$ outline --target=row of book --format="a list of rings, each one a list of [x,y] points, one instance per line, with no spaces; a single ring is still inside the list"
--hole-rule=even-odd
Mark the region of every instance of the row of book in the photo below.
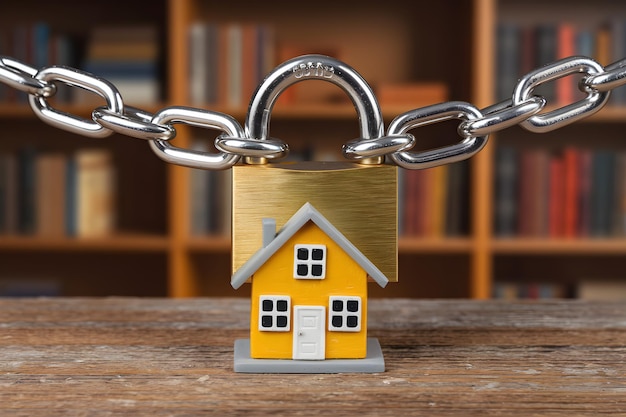
[[[399,234],[408,237],[445,237],[466,236],[469,232],[469,165],[467,161],[425,170],[398,170],[398,226]],[[192,169],[190,175],[190,231],[191,235],[229,235],[231,226],[231,195],[232,179],[229,171],[211,171]],[[306,160],[331,160],[333,156],[322,157],[309,149],[300,153],[292,152],[289,157],[289,161]],[[193,142],[193,149],[206,151],[206,145],[200,139]]]
[[[46,22],[38,22],[32,24],[0,29],[0,55],[5,55],[20,61],[37,69],[52,65],[64,65],[74,67],[79,64],[77,41],[68,34],[52,30]],[[27,95],[0,83],[0,102],[26,102]],[[54,99],[58,102],[69,102],[72,98],[72,90],[68,89],[58,89]]]
[[[246,106],[257,86],[275,65],[275,46],[273,29],[267,25],[235,23],[221,24],[210,22],[196,22],[189,26],[189,95],[192,105],[212,104],[233,107]]]
[[[230,170],[221,171],[194,169],[190,169],[190,193],[191,199],[189,208],[190,212],[190,232],[192,236],[215,235],[229,236],[231,231],[231,200],[232,178]],[[208,151],[207,141],[195,138],[191,142],[191,149],[199,151]]]
[[[591,301],[626,301],[626,283],[623,279],[581,278],[568,283],[542,282],[496,281],[493,286],[493,291],[492,298],[503,300],[533,300],[563,298],[574,298]]]
[[[616,19],[598,27],[583,27],[567,22],[526,26],[512,22],[501,22],[497,29],[497,49],[496,54],[497,74],[496,93],[499,100],[509,99],[519,78],[531,71],[561,58],[577,55],[591,57],[604,66],[626,57],[626,20]],[[579,77],[567,76],[538,87],[537,94],[541,94],[552,104],[571,103],[583,97],[578,88]],[[611,103],[617,105],[626,105],[626,88],[619,88],[613,91]]]
[[[79,40],[74,37],[51,28],[47,22],[39,22],[28,25],[22,25],[9,29],[0,30],[0,54],[12,57],[38,69],[52,65],[63,65],[80,69],[106,79],[113,83],[124,97],[131,103],[144,104],[152,104],[161,99],[161,91],[160,87],[162,60],[158,29],[155,25],[111,26],[97,26],[92,28],[85,41]],[[58,83],[58,88],[53,100],[59,102],[92,102],[99,99],[91,93]],[[27,96],[3,85],[0,89],[0,101],[9,102],[25,102]]]
[[[497,149],[495,165],[495,233],[499,236],[523,236],[564,238],[626,236],[626,153],[601,149],[595,150],[567,147],[560,152],[551,152],[545,149],[519,149],[509,146],[502,146]]]
[[[447,237],[468,235],[469,231],[469,165],[466,160],[452,164],[424,170],[399,170],[398,218],[399,235],[421,237]]]
[[[81,67],[86,71],[107,79],[115,85],[125,99],[132,104],[153,104],[161,100],[160,80],[163,76],[160,72],[161,64],[161,46],[159,42],[159,33],[156,25],[134,25],[132,26],[99,26],[92,29],[86,46],[84,62]]]
[[[68,236],[100,236],[109,234],[113,231],[115,223],[115,170],[110,152],[102,149],[82,149],[71,155],[60,153],[42,153],[29,148],[24,148],[15,153],[0,153],[0,234],[11,235],[34,235],[51,237]]]
[[[574,293],[569,285],[557,283],[532,282],[496,281],[493,285],[493,291],[492,298],[502,300],[518,300],[522,299],[533,300],[543,299],[566,298],[572,298]]]

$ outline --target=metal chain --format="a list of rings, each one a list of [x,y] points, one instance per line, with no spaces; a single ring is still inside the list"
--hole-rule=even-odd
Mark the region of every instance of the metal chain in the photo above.
[[[626,58],[605,67],[587,57],[574,56],[556,61],[522,76],[513,90],[511,99],[485,108],[481,110],[469,103],[456,101],[446,102],[415,109],[399,115],[390,123],[385,136],[354,140],[342,145],[344,157],[354,160],[389,157],[395,164],[407,169],[423,169],[464,160],[474,155],[484,147],[490,134],[517,125],[533,132],[545,132],[553,130],[594,114],[606,104],[612,90],[626,84]],[[274,159],[286,156],[288,145],[279,139],[264,139],[253,137],[231,116],[218,112],[188,107],[172,106],[153,114],[124,104],[121,94],[112,83],[95,75],[65,66],[53,66],[37,69],[10,57],[0,55],[0,81],[29,95],[29,102],[35,114],[46,123],[71,132],[91,137],[105,137],[113,133],[148,140],[153,151],[161,158],[170,163],[202,169],[228,169],[244,157],[254,157],[258,159]],[[93,109],[90,120],[54,109],[47,100],[56,94],[58,83],[91,91],[104,99],[107,105]],[[451,119],[461,119],[457,131],[462,140],[453,145],[428,151],[410,152],[417,139],[409,131],[419,127]],[[577,88],[587,96],[576,102],[538,115],[547,105],[546,98],[532,94],[537,86],[573,74],[583,74]],[[213,153],[177,148],[168,143],[176,136],[175,126],[178,122],[223,131],[216,139],[216,146],[220,152]],[[326,71],[330,69],[317,65],[298,70],[310,71]]]

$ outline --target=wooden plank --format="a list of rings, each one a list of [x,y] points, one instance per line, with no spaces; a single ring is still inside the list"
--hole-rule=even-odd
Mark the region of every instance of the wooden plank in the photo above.
[[[110,236],[89,238],[61,237],[43,237],[21,236],[16,235],[0,237],[0,251],[53,251],[57,252],[72,251],[82,252],[89,251],[104,251],[125,252],[129,251],[138,252],[165,252],[169,247],[167,237],[159,235],[137,234],[116,234]]]
[[[567,255],[588,255],[592,254],[615,255],[621,255],[626,254],[626,240],[619,238],[585,239],[545,239],[522,238],[520,239],[496,239],[492,241],[492,250],[498,254],[525,254],[548,255],[560,254]]]
[[[306,416],[332,413],[337,416],[361,414],[381,416],[498,414],[507,416],[604,414],[623,415],[626,411],[626,304],[596,303],[554,301],[517,303],[464,301],[371,300],[370,305],[370,336],[379,337],[386,360],[386,373],[366,375],[258,375],[236,374],[232,371],[233,339],[247,336],[249,301],[232,299],[74,299],[0,299],[0,414],[6,416],[105,415],[201,416],[208,415],[276,414]]]
[[[472,159],[471,197],[472,211],[472,223],[474,245],[469,286],[470,290],[470,297],[477,299],[486,299],[491,296],[492,288],[492,255],[489,249],[489,244],[492,232],[493,192],[493,144],[487,144],[483,150]],[[472,54],[476,57],[473,61],[472,103],[480,108],[493,104],[494,90],[494,40],[493,33],[495,26],[495,0],[478,0],[473,3],[473,34],[475,38],[473,42],[474,49]]]

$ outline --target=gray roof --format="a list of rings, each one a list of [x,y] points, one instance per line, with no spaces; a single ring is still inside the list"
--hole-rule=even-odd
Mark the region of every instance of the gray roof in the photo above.
[[[309,203],[307,202],[289,219],[271,242],[266,246],[257,251],[254,255],[234,273],[231,279],[231,284],[236,290],[244,283],[275,253],[299,230],[310,220],[314,223],[332,239],[355,261],[366,271],[368,275],[378,283],[381,287],[385,287],[388,282],[388,278],[366,257],[336,228],[318,211]]]

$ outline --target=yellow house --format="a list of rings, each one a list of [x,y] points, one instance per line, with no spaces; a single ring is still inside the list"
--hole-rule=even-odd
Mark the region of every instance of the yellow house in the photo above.
[[[367,289],[368,277],[383,287],[389,282],[384,274],[349,241],[318,211],[307,202],[289,219],[277,234],[274,219],[263,219],[263,245],[232,277],[231,284],[236,289],[251,279],[252,290],[249,350],[251,359],[285,359],[304,360],[353,359],[366,358],[368,346],[367,329]]]

